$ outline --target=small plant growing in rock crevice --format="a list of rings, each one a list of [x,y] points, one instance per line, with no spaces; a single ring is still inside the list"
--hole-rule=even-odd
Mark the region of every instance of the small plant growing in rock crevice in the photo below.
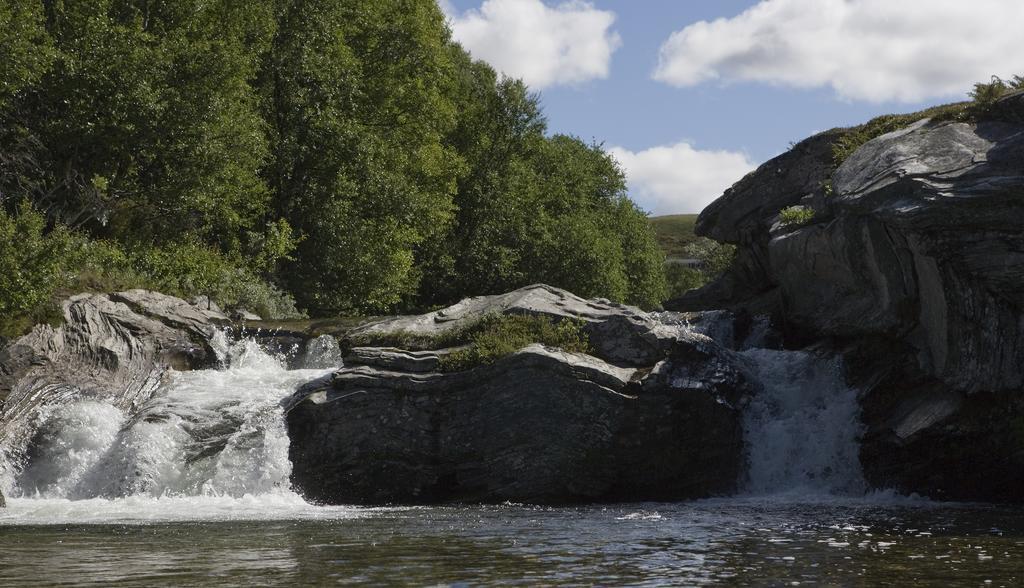
[[[821,183],[822,192],[825,197],[830,197],[834,195],[834,185],[832,180],[833,179],[829,178]]]
[[[814,210],[803,206],[791,206],[781,210],[779,214],[779,220],[782,225],[787,227],[792,226],[798,226],[806,224],[813,220],[815,216]]]

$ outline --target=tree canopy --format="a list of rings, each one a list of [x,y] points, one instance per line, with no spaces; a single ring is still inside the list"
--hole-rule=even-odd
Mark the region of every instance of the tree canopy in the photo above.
[[[120,256],[118,284],[166,284],[167,271],[210,273],[177,279],[179,294],[201,293],[236,303],[291,309],[290,297],[304,310],[319,315],[394,311],[450,303],[464,296],[492,293],[542,281],[579,293],[652,307],[664,297],[662,259],[642,211],[627,198],[622,169],[599,145],[549,133],[538,100],[521,81],[503,77],[454,43],[435,0],[0,0],[0,213],[9,230],[0,232],[0,248],[16,248],[20,229],[42,238],[56,231]],[[88,285],[70,268],[47,285],[54,292]],[[170,262],[175,255],[203,258],[203,263]],[[25,279],[54,272],[25,268]]]

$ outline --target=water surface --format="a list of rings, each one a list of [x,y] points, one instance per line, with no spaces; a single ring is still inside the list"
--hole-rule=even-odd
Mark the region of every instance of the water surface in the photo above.
[[[611,507],[551,508],[516,506],[371,509],[310,507],[289,520],[234,520],[204,512],[205,521],[157,521],[143,511],[116,524],[46,521],[42,508],[28,514],[30,500],[16,500],[0,517],[0,586],[39,586],[40,582],[130,586],[187,585],[361,584],[464,585],[503,583],[523,585],[821,585],[948,585],[1011,586],[1024,582],[1024,509],[977,505],[943,505],[911,501],[794,503],[775,498],[710,500],[691,503],[623,505]],[[67,510],[56,513],[66,521],[78,516]],[[131,509],[121,504],[122,516]]]

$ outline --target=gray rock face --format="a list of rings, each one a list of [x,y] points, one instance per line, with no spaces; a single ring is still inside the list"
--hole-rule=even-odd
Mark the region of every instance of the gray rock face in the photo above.
[[[121,408],[128,408],[154,390],[167,367],[184,368],[206,366],[217,360],[208,342],[216,323],[227,319],[222,314],[197,307],[177,298],[142,290],[133,290],[114,294],[81,294],[63,302],[64,324],[59,327],[41,325],[0,351],[0,396],[4,409],[0,423],[0,439],[4,439],[6,424],[20,418],[40,404],[62,402],[72,397],[104,399]]]
[[[833,167],[832,145],[840,135],[840,130],[831,130],[813,136],[798,143],[785,153],[767,162],[740,180],[701,212],[695,228],[697,234],[723,242],[752,245],[759,241],[767,228],[771,227],[779,211],[786,207],[798,204],[803,200],[823,193],[823,185]]]
[[[881,375],[866,383],[862,403],[868,429],[862,461],[871,483],[920,492],[971,499],[970,487],[952,493],[950,477],[970,463],[992,463],[988,455],[994,448],[980,422],[990,430],[1000,411],[1012,420],[1009,399],[1024,392],[1024,93],[1000,100],[989,120],[973,123],[923,121],[865,143],[830,176],[818,150],[810,148],[821,135],[808,140],[802,152],[794,151],[769,162],[735,186],[701,215],[697,231],[740,246],[739,263],[720,283],[665,305],[678,311],[716,306],[774,312],[796,337],[858,342],[888,356],[876,367]],[[817,213],[810,225],[786,228],[774,221],[779,208],[801,202]],[[894,389],[932,391],[916,412],[886,400]],[[990,483],[1007,485],[1024,498],[1022,477],[1007,475]],[[1022,450],[1024,441],[1015,446],[1001,433],[1003,458]],[[807,194],[808,187],[831,180],[833,194]],[[974,440],[956,451],[950,451],[954,429],[961,440]],[[995,403],[986,414],[973,399],[984,397]],[[945,473],[921,474],[931,465],[944,464]],[[998,495],[978,488],[977,497]]]
[[[494,312],[529,312],[588,320],[593,340],[605,341],[597,357],[531,345],[492,364],[453,374],[437,372],[440,352],[356,347],[345,358],[345,368],[296,392],[287,413],[293,486],[313,501],[341,504],[429,503],[458,501],[554,503],[613,500],[667,500],[723,494],[733,489],[744,461],[739,407],[753,390],[733,363],[731,354],[703,336],[661,322],[635,309],[580,299],[555,288],[535,286],[504,295],[471,299],[438,313],[389,320],[366,327],[380,334],[387,329],[434,332]],[[620,336],[621,348],[612,344]]]
[[[450,307],[422,315],[390,318],[368,324],[349,331],[348,338],[354,340],[392,332],[403,332],[425,336],[435,336],[470,324],[489,314],[527,314],[548,316],[556,319],[569,318],[585,321],[585,329],[598,355],[616,363],[632,365],[652,365],[665,356],[676,339],[678,329],[663,324],[637,308],[610,302],[602,299],[592,300],[583,299],[567,291],[542,284],[536,284],[498,295],[468,298]]]

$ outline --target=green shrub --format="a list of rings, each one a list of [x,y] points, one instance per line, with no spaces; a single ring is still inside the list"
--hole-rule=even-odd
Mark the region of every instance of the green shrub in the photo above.
[[[976,83],[973,89],[969,94],[973,102],[972,107],[973,114],[980,115],[989,110],[996,100],[1009,93],[1016,90],[1024,89],[1024,77],[1017,75],[1008,80],[1004,80],[997,76],[993,76],[989,82]]]
[[[668,294],[670,298],[678,297],[691,290],[696,289],[706,284],[708,280],[705,274],[702,270],[677,263],[668,262],[665,266],[666,281],[668,288]]]
[[[579,320],[567,319],[556,320],[545,316],[517,315],[488,315],[459,334],[468,343],[467,347],[452,352],[442,357],[440,369],[447,372],[458,371],[492,363],[533,343],[538,343],[570,352],[591,353],[591,348],[588,337],[583,329],[585,323]]]
[[[301,318],[290,295],[256,275],[237,260],[232,260],[207,247],[192,243],[127,251],[114,242],[89,239],[82,234],[59,226],[47,231],[44,217],[25,202],[9,213],[0,208],[0,337],[14,337],[23,334],[35,324],[42,322],[55,323],[61,321],[59,302],[68,296],[84,292],[109,292],[137,288],[147,288],[186,298],[201,294],[209,296],[223,307],[243,307],[270,319]]]
[[[679,252],[683,258],[699,260],[699,265],[695,267],[669,262],[664,265],[664,270],[669,297],[673,298],[683,295],[688,291],[699,288],[717,279],[732,265],[737,250],[734,245],[715,241],[705,237],[695,237]]]
[[[802,206],[792,206],[780,210],[779,217],[780,223],[784,226],[797,226],[806,224],[813,220],[815,213],[812,209]]]
[[[9,337],[20,335],[37,321],[55,318],[50,304],[55,294],[67,280],[68,260],[71,241],[67,231],[59,230],[45,233],[45,218],[24,201],[12,214],[0,209],[0,336]]]
[[[232,260],[207,247],[195,242],[141,250],[131,256],[131,273],[138,278],[139,287],[148,287],[164,293],[187,298],[198,295],[207,295],[224,308],[244,308],[254,312],[267,319],[285,319],[301,317],[291,296],[270,283],[261,279],[248,269],[238,260]]]

